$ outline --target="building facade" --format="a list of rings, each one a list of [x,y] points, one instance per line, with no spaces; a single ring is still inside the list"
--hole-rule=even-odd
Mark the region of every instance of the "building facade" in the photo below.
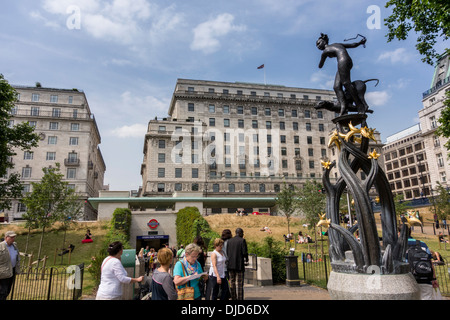
[[[383,150],[386,174],[389,181],[391,189],[394,194],[402,194],[405,200],[411,200],[429,196],[431,188],[430,175],[424,139],[419,123],[413,126],[388,137]]]
[[[18,100],[12,112],[11,126],[20,122],[28,122],[40,137],[39,146],[28,152],[16,150],[17,155],[12,158],[14,165],[14,170],[20,174],[24,187],[24,193],[32,190],[31,182],[39,182],[43,175],[42,168],[52,166],[59,162],[65,180],[79,195],[84,207],[83,220],[93,220],[97,219],[95,211],[87,200],[91,197],[97,197],[100,190],[104,189],[103,181],[106,168],[99,146],[101,138],[94,116],[91,112],[86,96],[82,91],[75,89],[58,89],[37,87],[13,86],[18,93]],[[5,212],[9,221],[21,219],[22,215],[26,211],[26,207],[18,199],[13,202],[12,209]]]
[[[316,179],[321,181],[323,169],[321,160],[327,161],[337,157],[337,152],[328,148],[329,133],[336,127],[331,120],[338,115],[327,110],[318,110],[314,108],[318,101],[325,100],[334,101],[335,97],[334,91],[247,83],[178,79],[173,95],[167,118],[150,120],[144,146],[144,155],[141,171],[143,181],[140,197],[171,197],[175,193],[179,194],[197,192],[205,198],[230,197],[275,197],[284,184],[300,187],[309,179]],[[238,208],[207,204],[206,213],[234,213]],[[250,202],[248,207],[243,207],[247,211],[269,212],[272,208],[252,206]],[[331,177],[337,176],[337,172],[332,172]]]
[[[435,191],[438,182],[446,187],[450,187],[449,178],[450,180],[450,163],[447,155],[449,151],[446,149],[445,144],[449,139],[435,135],[435,132],[439,124],[438,120],[443,109],[446,92],[450,91],[450,56],[444,55],[439,60],[436,65],[435,70],[430,89],[423,93],[423,108],[419,112],[420,124],[425,145],[426,155],[428,163],[431,186]]]
[[[403,194],[405,200],[412,200],[437,195],[433,192],[437,189],[437,182],[446,187],[450,187],[448,180],[450,173],[450,165],[447,155],[448,151],[444,146],[448,139],[434,134],[439,125],[438,119],[444,106],[445,94],[450,88],[450,67],[449,56],[444,55],[439,60],[436,66],[430,89],[423,93],[423,108],[418,112],[420,123],[388,137],[383,150],[385,161],[385,169],[393,192]]]

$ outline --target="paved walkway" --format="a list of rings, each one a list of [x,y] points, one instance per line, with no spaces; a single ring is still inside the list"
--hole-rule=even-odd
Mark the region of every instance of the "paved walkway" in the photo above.
[[[313,286],[309,285],[303,284],[299,287],[289,287],[285,285],[263,286],[255,286],[246,284],[244,287],[244,300],[331,300],[327,290]]]

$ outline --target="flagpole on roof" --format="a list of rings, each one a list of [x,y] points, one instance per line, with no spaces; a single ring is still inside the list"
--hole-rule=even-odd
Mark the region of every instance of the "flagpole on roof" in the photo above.
[[[256,69],[265,69],[263,70],[264,74],[264,83],[266,86],[266,77],[265,68],[265,64],[263,64]]]

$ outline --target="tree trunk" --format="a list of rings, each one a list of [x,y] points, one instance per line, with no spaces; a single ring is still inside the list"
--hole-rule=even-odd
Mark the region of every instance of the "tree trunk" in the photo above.
[[[44,226],[42,229],[42,230],[40,242],[39,247],[37,261],[37,268],[39,268],[40,258],[41,252],[43,241],[44,234],[45,228]]]

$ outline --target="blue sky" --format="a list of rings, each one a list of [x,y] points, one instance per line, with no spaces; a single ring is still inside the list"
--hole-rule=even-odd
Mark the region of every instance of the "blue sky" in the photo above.
[[[369,126],[380,131],[383,141],[390,135],[418,123],[418,112],[422,107],[422,93],[429,88],[433,74],[433,67],[424,64],[415,49],[415,34],[406,41],[387,42],[384,20],[391,10],[384,8],[384,1],[348,1],[277,0],[215,1],[196,0],[174,1],[150,0],[22,0],[3,2],[0,14],[0,71],[11,84],[33,86],[38,80],[45,87],[82,89],[86,94],[90,107],[96,118],[102,138],[101,148],[107,167],[105,182],[113,190],[135,190],[141,185],[140,166],[142,162],[144,137],[149,119],[166,116],[177,78],[264,83],[264,70],[257,70],[258,65],[265,64],[266,82],[270,84],[331,90],[336,68],[336,59],[327,60],[323,68],[319,69],[320,52],[314,45],[321,32],[328,34],[331,42],[341,42],[360,33],[367,38],[366,48],[359,47],[350,51],[353,61],[352,80],[378,78],[381,83],[376,87],[368,85],[367,101],[375,113],[369,117]],[[441,42],[437,48],[442,53],[445,45]]]

